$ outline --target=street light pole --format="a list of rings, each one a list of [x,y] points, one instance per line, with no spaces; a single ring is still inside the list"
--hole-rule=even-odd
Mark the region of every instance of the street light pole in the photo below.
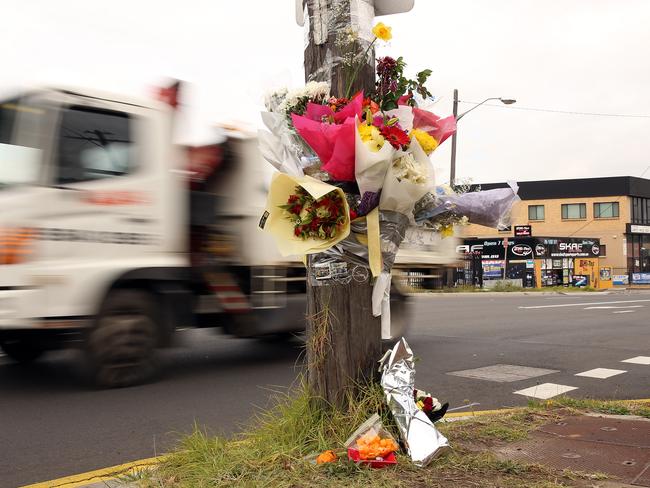
[[[452,136],[451,147],[451,155],[450,178],[450,186],[453,190],[455,182],[456,162],[456,153],[457,133],[457,129]],[[458,90],[454,88],[453,111],[454,120],[458,120],[457,113],[458,115]]]
[[[512,99],[506,99],[499,97],[489,97],[458,116],[458,90],[454,89],[453,111],[453,115],[456,121],[457,122],[467,114],[487,102],[493,100],[498,100],[507,105],[516,103],[516,100]],[[456,147],[457,129],[452,136],[451,156],[450,175],[450,185],[453,189],[455,184],[456,162]]]

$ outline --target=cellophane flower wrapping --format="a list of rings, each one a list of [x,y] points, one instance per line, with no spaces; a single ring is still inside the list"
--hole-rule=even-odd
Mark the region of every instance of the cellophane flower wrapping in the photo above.
[[[503,188],[458,194],[438,195],[432,196],[426,204],[416,212],[415,219],[420,224],[425,223],[434,224],[446,214],[453,213],[459,216],[466,216],[470,223],[481,225],[501,230],[506,229],[511,225],[511,213],[514,203],[520,200],[516,183],[510,183],[508,188]]]
[[[266,209],[260,221],[260,227],[273,235],[280,253],[284,256],[301,256],[325,251],[347,237],[350,231],[349,208],[343,191],[339,188],[307,176],[299,177],[277,172],[273,177],[267,199]],[[318,199],[333,191],[340,195],[343,206],[344,221],[334,237],[328,238],[309,238],[305,239],[295,235],[294,223],[288,218],[287,213],[283,208],[287,203],[289,197],[295,193],[296,186],[300,186],[310,194],[314,199]]]
[[[415,382],[415,363],[413,353],[405,339],[401,338],[391,350],[387,352],[381,362],[380,369],[382,373],[381,383],[387,403],[392,413],[401,435],[402,440],[413,463],[418,466],[425,466],[442,453],[449,448],[449,442],[435,427],[424,412],[417,407],[413,394]]]
[[[397,151],[393,160],[387,171],[382,190],[379,206],[380,210],[397,212],[406,216],[410,222],[415,223],[413,212],[415,205],[421,198],[435,187],[435,180],[433,167],[429,158],[422,149],[416,138],[411,141],[408,151]]]
[[[355,137],[356,119],[361,117],[363,96],[361,92],[351,100],[347,106],[337,112],[333,112],[329,106],[309,103],[305,115],[300,116],[295,114],[291,116],[293,125],[298,133],[312,149],[321,161],[323,170],[330,174],[333,179],[340,181],[355,181]]]
[[[379,196],[385,180],[387,171],[393,159],[396,150],[388,143],[384,142],[383,146],[377,151],[371,150],[362,140],[359,136],[358,123],[355,132],[355,176],[359,189],[363,207],[362,214],[366,214],[375,206],[379,203]]]
[[[416,203],[435,186],[434,171],[430,160],[420,146],[417,140],[413,137],[408,151],[397,151],[386,173],[379,204],[380,212],[380,235],[382,255],[384,266],[381,274],[377,279],[373,287],[372,303],[374,316],[382,315],[382,336],[390,339],[390,302],[391,272],[397,253],[406,233],[408,226],[414,222],[413,211]]]

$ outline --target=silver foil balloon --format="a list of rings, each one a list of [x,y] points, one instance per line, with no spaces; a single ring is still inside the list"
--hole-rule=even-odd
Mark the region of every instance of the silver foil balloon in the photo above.
[[[382,358],[380,369],[382,373],[381,383],[389,407],[393,415],[409,455],[413,463],[418,466],[425,466],[449,447],[448,441],[435,427],[424,412],[417,407],[414,397],[415,374],[414,359],[413,353],[405,339],[401,338],[392,349]]]

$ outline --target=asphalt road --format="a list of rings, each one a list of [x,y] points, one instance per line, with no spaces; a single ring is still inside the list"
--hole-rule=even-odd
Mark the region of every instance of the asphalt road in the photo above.
[[[228,338],[209,330],[190,330],[179,332],[180,346],[165,353],[165,370],[157,382],[132,388],[105,391],[89,389],[79,378],[75,353],[67,352],[52,353],[30,367],[19,367],[0,356],[0,487],[9,487],[42,481],[160,454],[173,445],[180,434],[190,432],[195,424],[212,433],[230,434],[237,431],[257,409],[268,404],[272,390],[286,391],[301,369],[301,345],[297,342],[272,343]],[[447,295],[419,296],[413,299],[413,323],[407,337],[419,361],[417,365],[417,385],[457,408],[474,402],[476,410],[526,404],[527,397],[513,392],[532,387],[532,394],[543,394],[542,383],[551,383],[550,394],[560,390],[558,385],[575,388],[568,396],[610,398],[650,398],[650,365],[620,361],[638,357],[650,357],[650,293],[629,293],[562,295]],[[449,373],[504,364],[509,374],[521,375],[532,370],[512,369],[515,365],[554,371],[530,378],[489,376],[483,379],[453,375]],[[605,379],[574,375],[597,368],[626,371]]]

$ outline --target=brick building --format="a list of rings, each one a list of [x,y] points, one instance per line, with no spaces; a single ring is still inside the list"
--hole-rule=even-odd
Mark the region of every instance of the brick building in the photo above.
[[[469,239],[514,237],[514,226],[531,226],[532,236],[553,236],[571,238],[597,238],[600,242],[600,267],[610,267],[615,283],[625,281],[625,274],[631,284],[650,284],[650,180],[634,177],[607,177],[563,180],[527,181],[519,182],[519,195],[522,200],[513,206],[511,231],[500,231],[473,224],[461,229],[461,238]],[[481,184],[483,190],[505,187],[506,183]]]

